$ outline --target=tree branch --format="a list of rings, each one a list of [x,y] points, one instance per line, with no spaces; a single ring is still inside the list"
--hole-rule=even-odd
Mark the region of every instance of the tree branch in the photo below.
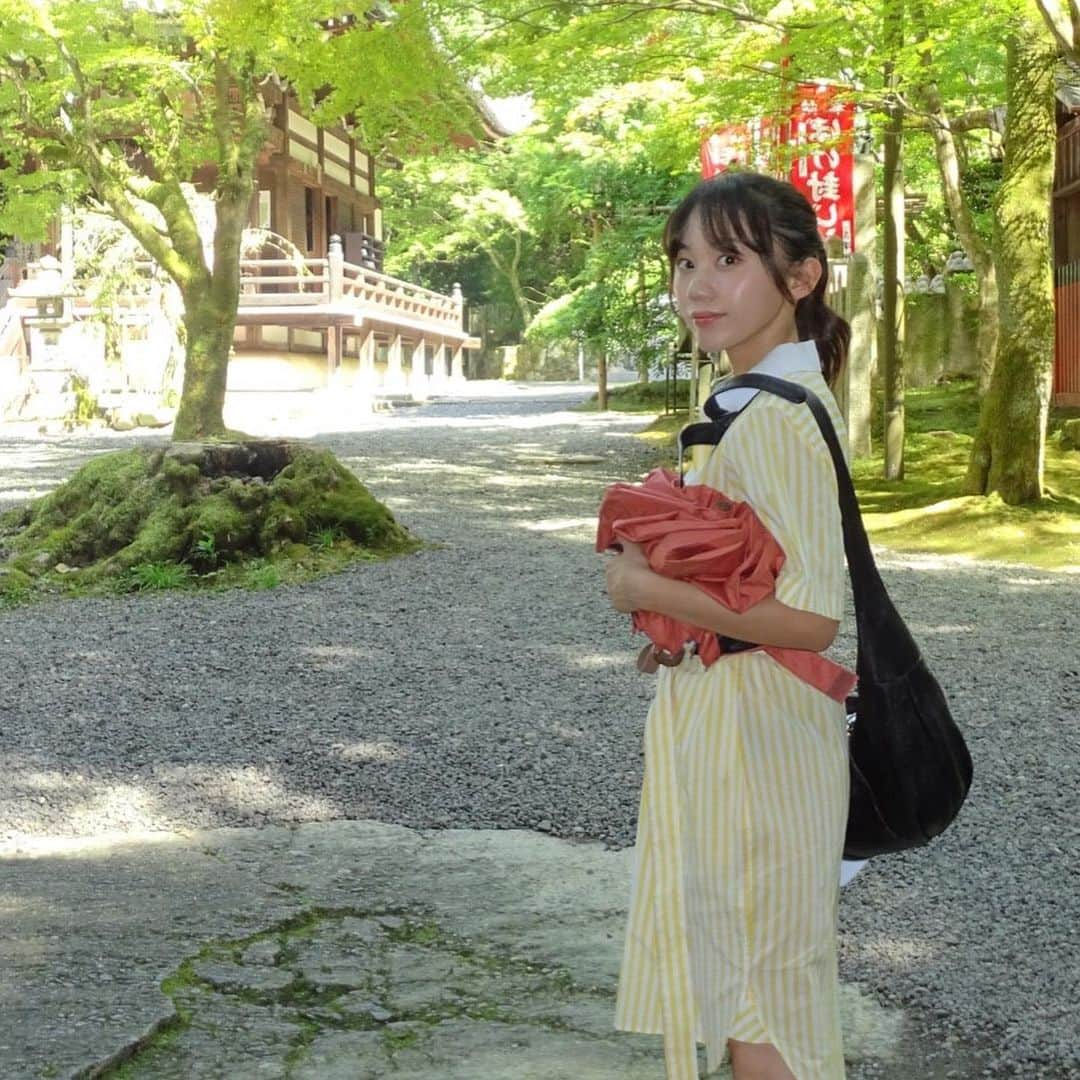
[[[1062,10],[1062,4],[1057,0],[1035,0],[1046,24],[1062,52],[1073,61],[1077,60],[1077,45],[1080,40],[1080,12],[1077,7],[1076,0],[1065,0],[1066,10]]]

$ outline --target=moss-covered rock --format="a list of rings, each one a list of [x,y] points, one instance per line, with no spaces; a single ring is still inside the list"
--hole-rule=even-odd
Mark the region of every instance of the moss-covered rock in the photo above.
[[[296,564],[307,577],[354,559],[398,553],[419,545],[355,476],[328,451],[295,443],[253,440],[240,443],[174,444],[167,449],[133,449],[94,458],[56,491],[25,508],[0,516],[0,564],[7,576],[0,576],[0,589],[20,596],[43,580],[66,590],[148,579],[146,575],[132,575],[132,568],[169,564],[189,567],[194,581],[244,582],[244,567],[253,561]],[[340,538],[327,545],[325,536]],[[282,580],[293,579],[286,568]]]

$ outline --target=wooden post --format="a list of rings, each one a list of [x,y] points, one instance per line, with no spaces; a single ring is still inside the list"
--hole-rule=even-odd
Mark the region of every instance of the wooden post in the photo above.
[[[327,280],[325,288],[325,294],[330,304],[341,299],[343,278],[343,266],[344,260],[341,240],[339,236],[335,235],[330,238],[327,256]],[[332,323],[327,328],[326,335],[328,386],[334,383],[342,362],[343,352],[343,332],[341,327]]]
[[[465,325],[465,315],[463,295],[462,289],[460,283],[455,282],[452,287],[451,298],[455,307],[458,326],[462,329],[467,329]]]
[[[456,382],[464,380],[464,349],[461,344],[457,344],[453,349],[451,364],[451,379]]]
[[[374,360],[375,340],[374,332],[370,327],[362,340],[358,352],[358,371],[355,385],[369,392],[375,385],[375,365]]]
[[[402,356],[403,350],[401,334],[397,333],[392,340],[388,349],[387,380],[387,387],[395,390],[400,388],[406,383],[402,366]]]
[[[426,356],[427,342],[422,336],[413,351],[409,389],[412,398],[417,401],[425,401],[427,396]]]
[[[327,297],[330,304],[340,301],[343,295],[344,265],[344,256],[341,237],[336,234],[330,237],[327,259]]]

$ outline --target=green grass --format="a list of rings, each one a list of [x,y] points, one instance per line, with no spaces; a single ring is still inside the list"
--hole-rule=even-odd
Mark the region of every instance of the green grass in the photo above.
[[[178,588],[188,583],[191,576],[191,568],[184,563],[163,562],[159,563],[141,563],[132,567],[129,572],[132,586],[140,590],[171,589]]]
[[[1062,423],[1080,410],[1056,410],[1051,414],[1046,451],[1045,481],[1047,496],[1040,504],[1008,507],[996,494],[987,497],[964,495],[963,482],[978,416],[978,405],[972,383],[957,380],[941,386],[907,390],[906,399],[905,479],[897,482],[884,480],[879,416],[872,433],[873,456],[854,462],[853,473],[867,530],[873,541],[893,549],[1033,565],[1047,569],[1080,569],[1080,451],[1063,449],[1057,436]],[[656,445],[661,465],[674,464],[673,441],[685,417],[661,417],[638,436]]]
[[[665,408],[665,384],[662,380],[646,383],[631,383],[609,388],[608,407],[610,411],[639,412],[663,412]],[[678,408],[685,417],[689,392],[689,382],[685,379],[677,379],[674,399]],[[597,396],[595,392],[588,400],[574,407],[580,411],[597,411]],[[670,387],[666,393],[671,394]]]

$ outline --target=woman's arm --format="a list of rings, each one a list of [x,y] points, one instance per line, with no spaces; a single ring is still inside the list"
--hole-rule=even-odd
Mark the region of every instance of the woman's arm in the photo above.
[[[620,612],[651,611],[730,637],[760,644],[822,652],[830,646],[839,628],[839,622],[821,615],[785,605],[771,595],[741,614],[730,610],[690,583],[665,577],[652,571],[640,546],[623,541],[623,552],[610,558],[606,569],[608,594],[613,606]]]

